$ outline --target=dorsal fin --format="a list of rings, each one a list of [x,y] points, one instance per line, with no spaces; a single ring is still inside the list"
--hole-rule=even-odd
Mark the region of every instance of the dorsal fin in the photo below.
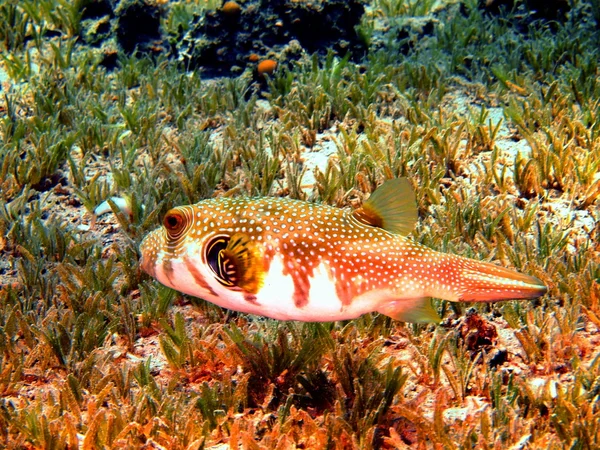
[[[237,233],[232,236],[227,245],[221,252],[220,256],[221,272],[224,279],[233,285],[238,287],[249,293],[256,294],[262,286],[264,275],[264,267],[255,243],[248,235],[241,233]]]
[[[389,232],[406,236],[412,231],[416,223],[418,217],[414,193],[410,184],[406,178],[399,178],[386,181],[374,191],[366,202],[352,213],[356,219],[365,224],[382,228]]]

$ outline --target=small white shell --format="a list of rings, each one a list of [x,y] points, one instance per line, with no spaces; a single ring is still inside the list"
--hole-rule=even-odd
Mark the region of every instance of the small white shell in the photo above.
[[[129,204],[129,199],[120,197],[111,197],[110,200],[112,200],[122,213],[131,216],[132,212],[131,208]],[[94,209],[94,215],[96,218],[102,215],[111,211],[110,205],[108,201],[104,201]]]
[[[78,228],[82,230],[91,229],[95,226],[96,221],[98,217],[104,214],[112,211],[111,207],[107,199],[97,206],[94,210],[89,227],[82,225]],[[117,197],[113,196],[110,199],[118,208],[123,214],[132,217],[132,211],[130,203],[130,199],[127,197]],[[144,205],[142,205],[142,209],[145,209]]]

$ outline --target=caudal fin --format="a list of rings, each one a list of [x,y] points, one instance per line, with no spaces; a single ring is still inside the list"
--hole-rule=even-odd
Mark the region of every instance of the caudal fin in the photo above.
[[[490,302],[513,299],[524,299],[540,297],[547,292],[547,288],[539,279],[499,266],[490,263],[461,258],[463,263],[458,269],[460,281],[460,286],[457,292],[459,301]]]

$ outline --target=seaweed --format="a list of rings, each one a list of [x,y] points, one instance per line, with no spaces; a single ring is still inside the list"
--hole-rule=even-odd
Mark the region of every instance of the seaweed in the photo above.
[[[597,448],[600,439],[598,331],[600,327],[599,210],[600,86],[598,82],[598,2],[571,2],[565,17],[549,20],[529,14],[523,2],[492,15],[475,2],[426,2],[379,0],[371,2],[240,2],[237,15],[226,17],[222,2],[8,1],[0,5],[0,443],[10,448],[138,447],[145,444],[172,448],[245,447],[260,448],[545,447]],[[537,301],[463,305],[432,301],[443,320],[441,326],[401,324],[374,313],[346,323],[308,324],[277,322],[228,311],[162,287],[139,269],[138,244],[171,207],[221,195],[281,195],[344,207],[358,204],[384,180],[406,176],[415,189],[420,217],[412,238],[430,247],[518,268],[543,280],[550,292]],[[198,40],[208,29],[216,53],[235,44],[220,45],[225,37],[245,40],[239,51],[205,65],[184,35]],[[323,29],[342,12],[349,13],[344,41],[333,38],[333,26],[320,37],[290,20],[312,20]],[[239,35],[250,19],[268,16],[257,40]],[[136,10],[153,25],[149,34],[136,36],[130,20]],[[259,78],[255,66],[266,58],[277,60],[277,70]],[[293,19],[274,14],[293,3]],[[96,207],[104,202],[109,213],[96,217]]]

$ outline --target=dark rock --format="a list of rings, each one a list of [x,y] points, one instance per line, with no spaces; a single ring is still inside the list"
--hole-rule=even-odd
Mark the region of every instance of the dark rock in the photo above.
[[[112,3],[108,0],[88,0],[83,2],[82,3],[82,20],[91,19],[96,19],[100,18],[104,16],[113,16],[113,7]]]
[[[68,180],[65,177],[61,172],[56,172],[43,178],[37,183],[31,186],[32,188],[39,192],[46,192],[52,189],[56,186],[60,184],[68,184]]]
[[[99,45],[111,37],[112,31],[110,15],[104,15],[104,16],[82,20],[82,29],[81,33],[84,41],[90,45]]]
[[[135,51],[142,53],[155,53],[166,50],[162,45],[163,39],[161,32],[160,21],[163,11],[161,7],[155,4],[145,0],[122,0],[114,11],[117,18],[116,31],[117,41],[121,48],[127,53],[132,53]]]
[[[170,40],[176,48],[179,57],[191,67],[201,67],[210,75],[230,75],[233,67],[246,68],[251,62],[251,55],[256,54],[262,59],[268,56],[275,59],[282,53],[291,54],[285,50],[292,42],[306,52],[326,54],[330,49],[342,55],[349,52],[353,55],[361,56],[365,49],[355,29],[364,13],[364,6],[362,0],[340,0],[305,2],[297,2],[289,0],[261,0],[244,2],[240,14],[232,16],[220,10],[209,12],[201,17],[197,17],[190,30],[180,38]]]
[[[119,53],[146,55],[163,53],[185,62],[190,69],[199,68],[208,76],[237,76],[249,67],[255,70],[257,63],[265,59],[273,59],[281,66],[295,61],[307,54],[316,53],[324,55],[331,51],[343,56],[347,54],[357,58],[364,55],[366,47],[356,30],[364,13],[364,0],[318,0],[302,2],[291,0],[256,0],[238,1],[240,9],[233,12],[222,9],[194,14],[185,27],[180,26],[175,30],[166,30],[161,27],[161,20],[168,15],[169,4],[146,0],[84,0],[81,5],[82,20],[81,39],[85,44],[98,47],[103,67],[113,68]]]
[[[571,8],[568,0],[526,0],[524,4],[526,8],[531,14],[532,19],[556,20],[565,21],[567,13]],[[517,2],[514,0],[479,0],[479,7],[493,14],[501,14],[506,11],[511,11],[517,7]]]
[[[508,361],[508,351],[504,348],[499,349],[495,349],[491,354],[489,359],[488,364],[490,368],[495,368],[502,365]]]

